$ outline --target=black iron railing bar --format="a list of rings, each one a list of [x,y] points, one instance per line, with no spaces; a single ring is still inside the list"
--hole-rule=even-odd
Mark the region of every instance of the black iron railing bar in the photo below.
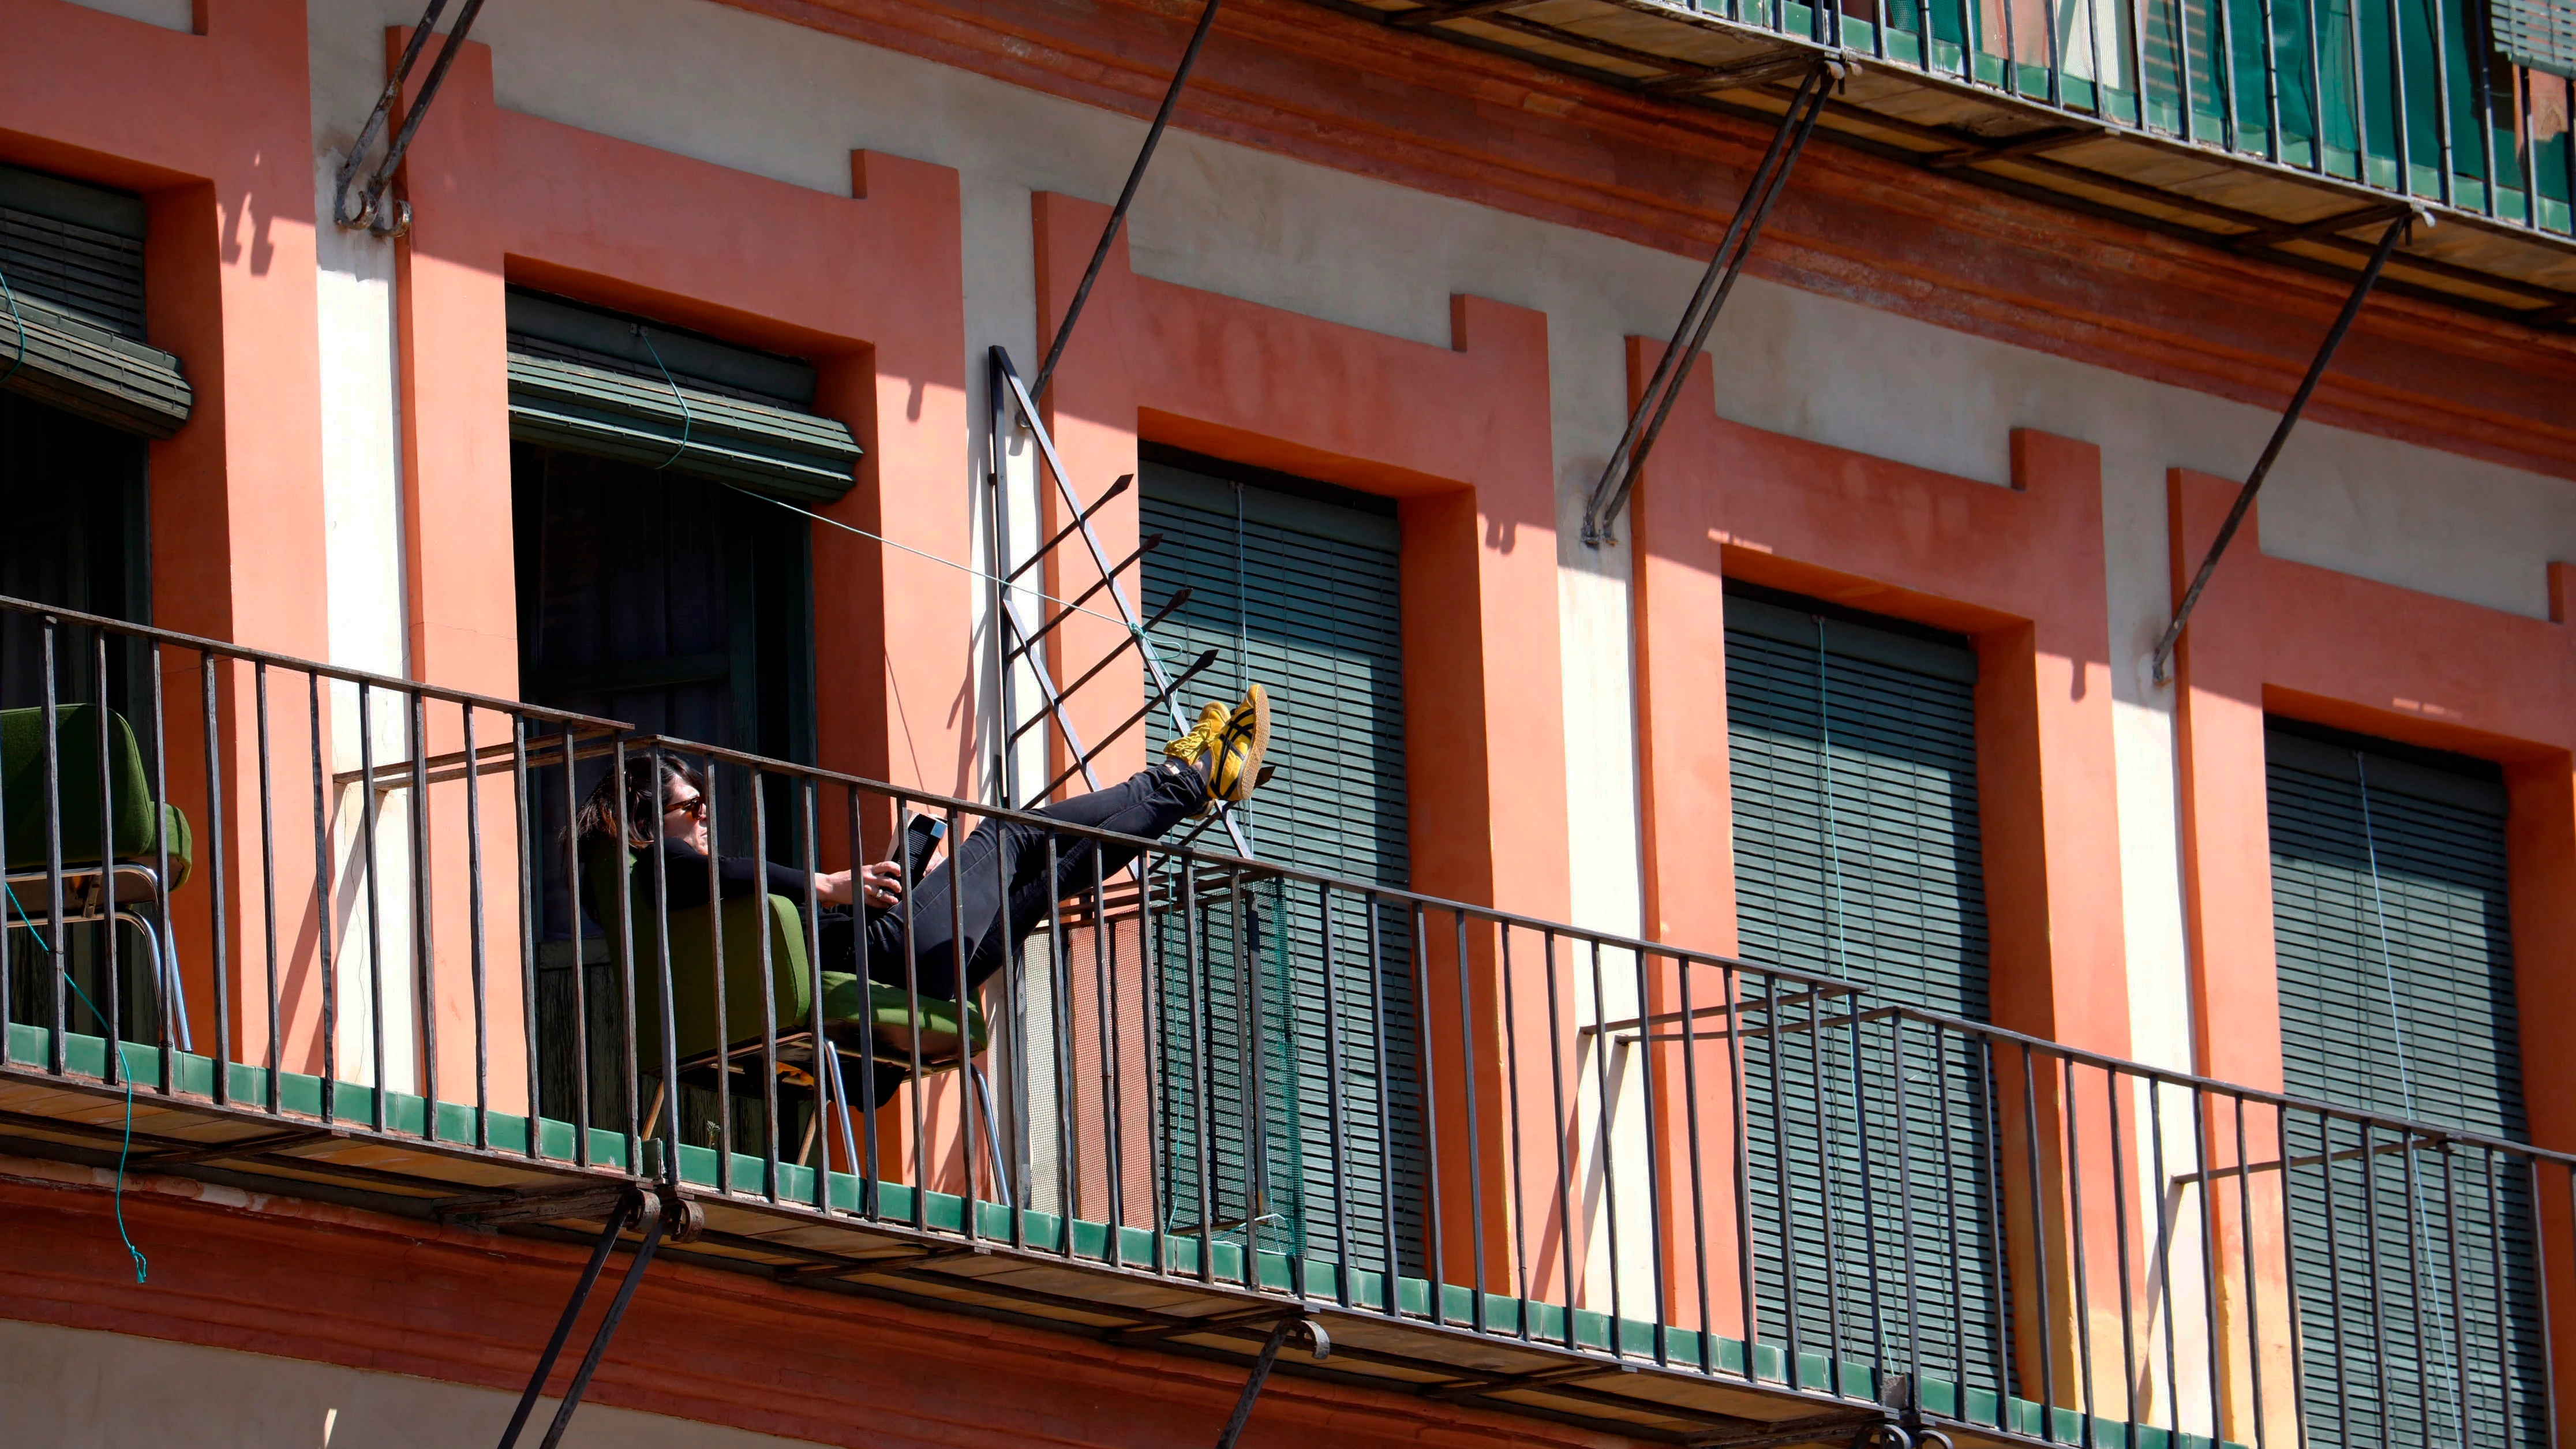
[[[264,1106],[273,1115],[281,1114],[282,1030],[278,948],[274,803],[267,664],[253,664],[262,877],[266,1033]],[[531,991],[529,1020],[533,1029],[535,997]],[[538,1099],[532,1087],[528,1100],[533,1105]],[[0,966],[5,966],[5,956],[0,954]],[[159,650],[153,653],[158,668]]]
[[[1825,1302],[1828,1351],[1828,1388],[1838,1398],[1846,1395],[1837,1363],[1852,1342],[1845,1329],[1844,1313],[1846,1257],[1837,1242],[1844,1195],[1837,1178],[1839,1144],[1833,1129],[1839,1109],[1839,1089],[1829,1104],[1827,1056],[1819,997],[1809,994],[1805,1016],[1809,1104],[1818,1130],[1823,1198],[1818,1216],[1821,1230],[1820,1254],[1825,1270]]]
[[[576,785],[574,725],[561,721],[562,798],[566,824],[561,836],[567,880],[566,937],[570,968],[574,1044],[573,1101],[574,1162],[582,1168],[591,1165],[590,1138],[595,1113],[591,1097],[592,1052],[588,1002],[588,939],[580,924],[584,909],[583,876],[577,829],[580,807]],[[764,956],[763,969],[767,980],[767,963]]]
[[[480,780],[469,782],[465,788],[468,856],[469,960],[474,1017],[475,1083],[475,1144],[478,1149],[489,1149],[489,1079],[490,1063],[482,827],[480,801],[482,786]],[[464,748],[469,755],[474,751],[474,709],[470,705],[459,711]]]
[[[1061,900],[1050,899],[1047,922],[1050,1047],[1055,1105],[1057,1203],[1068,1225],[1080,1210],[1073,1167],[1079,1107],[1079,1083],[1073,1070],[1074,1008]],[[1115,1114],[1109,1104],[1115,1081],[1115,1058],[1107,1041],[1108,989],[1106,939],[1111,927],[1100,872],[1094,869],[1094,882],[1086,894],[1092,921],[1094,1016],[1100,1039],[1103,1123],[1105,1253],[1115,1259],[1123,1216],[1111,1205],[1122,1166],[1117,1149]],[[1061,860],[1055,835],[1045,837],[1047,879],[1059,879]],[[1018,1164],[1024,1175],[1032,1171],[1027,1162],[1026,1131],[1021,1131]],[[1075,1256],[1069,1225],[1058,1245],[1066,1259]],[[1017,1070],[1028,1072],[1026,1050],[1013,1053]],[[1029,1097],[1024,1088],[1016,1090],[1024,1104]],[[1015,1021],[1026,1021],[1024,1008]],[[1027,1201],[1025,1190],[1014,1201]]]
[[[2197,1192],[2201,1222],[2200,1253],[2207,1350],[2204,1354],[2207,1392],[2212,1424],[2220,1422],[2225,1403],[2220,1376],[2227,1343],[2221,1329],[2218,1278],[2218,1234],[2215,1195],[2208,1184],[2202,1184]],[[2212,1160],[2212,1143],[2204,1091],[2196,1086],[2191,1093],[2190,1111],[2194,1138],[2194,1161],[2206,1167]]]
[[[2261,27],[2259,46],[2263,66],[2265,117],[2266,126],[2264,160],[2277,165],[2282,162],[2282,108],[2280,102],[2280,69],[2275,38],[2277,27],[2273,0],[2259,0],[2257,17]]]
[[[1622,1221],[1618,1203],[1617,1155],[1614,1150],[1615,1132],[1612,1111],[1613,1094],[1609,1065],[1611,1043],[1598,1035],[1592,1042],[1596,1125],[1594,1154],[1603,1188],[1603,1218],[1610,1269],[1611,1320],[1615,1323],[1625,1319],[1622,1297],[1623,1281],[1620,1247]],[[1589,942],[1592,1011],[1597,1015],[1606,1008],[1606,996],[1599,941]],[[1625,1345],[1614,1338],[1609,1351],[1616,1357],[1625,1358]],[[1425,1081],[1430,1079],[1426,1056]]]
[[[2095,1395],[2087,1243],[2092,1225],[2084,1210],[2082,1185],[2085,1173],[2079,1128],[2080,1111],[2075,1062],[2063,1061],[2058,1075],[2066,1157],[2062,1174],[2067,1190],[2068,1254],[2072,1270],[2072,1299],[2077,1355],[2076,1405],[2081,1416],[2080,1440],[2086,1449],[2095,1449]]]
[[[1145,1169],[1147,1226],[1150,1234],[1148,1268],[1156,1276],[1171,1272],[1168,1231],[1172,1135],[1175,1129],[1170,1103],[1171,1009],[1164,976],[1167,966],[1162,924],[1156,920],[1156,891],[1151,884],[1159,877],[1152,848],[1139,851],[1134,878],[1139,882],[1140,1048],[1144,1076],[1142,1091],[1147,1140]],[[1167,887],[1163,899],[1172,899]]]
[[[1691,973],[1685,969],[1676,972],[1680,1007],[1683,1017],[1683,1098],[1689,1174],[1693,1264],[1697,1303],[1696,1365],[1703,1374],[1715,1373],[1714,1337],[1715,1330],[1707,1266],[1707,1231],[1699,1107],[1700,1095],[1697,1065],[1697,1042],[1693,1039]],[[1512,1108],[1517,1119],[1519,1109],[1516,1091]],[[1508,996],[1504,1007],[1508,1018],[1511,1010]],[[1520,1200],[1516,1177],[1515,1200]]]
[[[536,841],[536,797],[527,751],[528,721],[514,716],[510,718],[515,857],[525,865],[519,871],[516,905],[520,952],[526,1085],[525,1152],[531,1158],[541,1155],[543,1103],[539,1032],[541,1012],[537,954],[541,926],[536,893],[543,862]]]
[[[2532,1280],[2535,1286],[2535,1304],[2541,1336],[2538,1359],[2541,1366],[2542,1403],[2541,1408],[2547,1449],[2558,1449],[2561,1436],[2558,1420],[2558,1398],[2556,1387],[2554,1330],[2549,1292],[2551,1266],[2546,1249],[2547,1235],[2539,1205],[2546,1201],[2539,1163],[2526,1161],[2526,1177],[2533,1206],[2529,1227],[2533,1258]]]
[[[48,891],[48,928],[44,936],[53,1025],[50,1067],[57,1076],[68,1070],[65,1052],[69,1023],[66,993],[69,953],[63,918],[64,886],[60,783],[59,709],[56,670],[56,619],[48,614],[41,624],[42,722]]]
[[[1213,1003],[1205,997],[1206,973],[1198,965],[1207,959],[1200,949],[1203,926],[1197,893],[1198,873],[1185,862],[1180,872],[1185,939],[1184,976],[1188,999],[1189,1061],[1191,1077],[1192,1148],[1198,1160],[1191,1165],[1197,1212],[1195,1220],[1197,1277],[1203,1286],[1215,1285],[1213,1227],[1217,1206],[1213,1188],[1217,1154],[1213,1151],[1211,1099],[1214,1090],[1212,1036]]]
[[[171,898],[172,878],[166,808],[169,802],[165,707],[161,650],[147,650],[153,756],[148,805],[153,828],[155,867],[154,892],[160,939],[155,943],[162,958],[155,963],[155,976],[167,983],[161,1042],[169,1046],[169,1008],[180,1012],[181,1048],[187,1047],[185,986],[179,971]],[[210,984],[215,1014],[217,1059],[228,1063],[234,1060],[228,934],[223,889],[222,839],[210,841],[212,948]],[[214,768],[218,734],[210,728],[204,732],[211,820],[221,820],[220,778]],[[216,1103],[229,1106],[232,1096],[229,1072],[215,1072],[211,1092]],[[161,1089],[165,1094],[175,1089],[176,1058],[164,1050]]]
[[[100,860],[102,925],[98,932],[102,961],[101,985],[106,1015],[100,1023],[102,1034],[111,1045],[106,1059],[108,1083],[115,1084],[129,1078],[123,1052],[118,1046],[127,1032],[117,911],[117,871],[113,869],[113,800],[108,765],[112,751],[106,659],[106,635],[94,632],[90,636],[92,658],[91,685],[94,732],[94,786],[97,802],[98,849]],[[166,1070],[171,1053],[160,1052]],[[166,1033],[167,1005],[160,1015]]]
[[[615,868],[614,899],[617,920],[608,931],[619,1012],[617,1046],[622,1072],[619,1084],[623,1110],[624,1170],[632,1177],[643,1178],[638,1096],[640,1081],[636,1018],[636,980],[632,867]],[[635,834],[629,781],[630,743],[620,740],[612,749],[611,774],[618,861],[632,850]],[[664,786],[657,777],[653,783],[653,799],[658,803]],[[658,813],[653,823],[658,842],[661,824]],[[655,748],[655,742],[644,742],[644,748]]]
[[[1438,1287],[1446,1281],[1447,1261],[1443,1243],[1445,1224],[1441,1187],[1443,1161],[1440,1148],[1433,1000],[1429,972],[1431,958],[1428,903],[1417,900],[1409,913],[1408,939],[1414,953],[1417,1041],[1416,1081],[1425,1142],[1427,1199],[1425,1277],[1433,1286],[1426,1306],[1432,1322],[1445,1327],[1448,1323],[1445,1296]],[[1460,1020],[1464,1034],[1465,1010],[1462,1003]]]
[[[1730,1148],[1733,1183],[1734,1212],[1741,1340],[1745,1345],[1744,1379],[1749,1383],[1759,1380],[1758,1358],[1761,1345],[1759,1301],[1756,1288],[1753,1225],[1750,1190],[1751,1167],[1747,1143],[1745,1073],[1740,1039],[1730,1035],[1727,1042]],[[1740,999],[1735,967],[1721,968],[1720,981],[1722,1000],[1732,1010]]]
[[[1352,1277],[1356,1271],[1357,1253],[1353,1241],[1348,1166],[1347,1102],[1342,1071],[1341,990],[1335,947],[1336,926],[1333,893],[1325,889],[1318,898],[1320,977],[1323,990],[1329,1167],[1333,1186],[1336,1302],[1346,1308],[1350,1306]],[[1522,1301],[1526,1303],[1526,1247],[1516,1248],[1523,1272]],[[1504,1022],[1507,1038],[1513,1026],[1507,1005]],[[1521,1314],[1522,1336],[1528,1335],[1528,1314]]]
[[[1471,1325],[1479,1334],[1488,1331],[1486,1300],[1488,1282],[1481,1122],[1479,1108],[1481,1088],[1477,1070],[1473,1024],[1481,1020],[1470,985],[1469,946],[1466,917],[1454,917],[1458,1020],[1461,1025],[1459,1079],[1462,1089],[1468,1174],[1472,1263]],[[1662,1309],[1662,1273],[1657,1273],[1656,1362],[1665,1363],[1663,1338],[1666,1316]],[[1647,1100],[1649,1180],[1662,1181],[1654,1162],[1651,1095]],[[1640,956],[1638,971],[1640,988],[1644,987],[1644,963]]]
[[[1781,1247],[1785,1337],[1789,1348],[1784,1365],[1785,1381],[1797,1388],[1804,1354],[1804,1324],[1800,1300],[1796,1225],[1785,1126],[1785,1099],[1780,1046],[1775,1040],[1764,1053],[1770,1088],[1767,1103],[1775,1129],[1770,1135],[1779,1217],[1776,1226]],[[1767,1015],[1776,1014],[1777,976],[1765,969],[1762,996]]]
[[[1572,1193],[1572,1156],[1570,1141],[1577,1128],[1576,1118],[1569,1114],[1565,1091],[1564,1045],[1569,1039],[1562,1030],[1562,1005],[1557,966],[1557,940],[1553,930],[1542,934],[1543,966],[1546,991],[1552,1110],[1549,1133],[1554,1143],[1556,1208],[1560,1229],[1560,1278],[1564,1289],[1563,1318],[1565,1347],[1570,1350],[1576,1347],[1575,1314],[1578,1297],[1576,1280],[1575,1203]],[[1390,1213],[1389,1240],[1392,1246],[1392,1217]]]
[[[1855,1019],[1848,1026],[1848,1047],[1861,1208],[1862,1236],[1868,1282],[1874,1382],[1887,1382],[1887,1335],[1882,1278],[1882,1255],[1879,1247],[1875,1160],[1869,1132],[1870,1114],[1865,1104],[1861,1024]]]
[[[2331,1120],[2319,1120],[2320,1153],[2317,1160],[2327,1261],[2331,1269],[2325,1274],[2329,1308],[2328,1329],[2332,1353],[2332,1376],[2335,1388],[2333,1403],[2338,1442],[2351,1443],[2351,1387],[2348,1380],[2350,1363],[2346,1341],[2342,1273],[2332,1270],[2343,1263],[2332,1151]],[[2285,1204],[2290,1195],[2285,1174]],[[2292,1161],[2285,1149],[2283,1161]]]
[[[654,804],[658,807],[650,824],[654,958],[649,967],[655,972],[658,1020],[654,1023],[660,1049],[654,1067],[661,1079],[660,1095],[669,1105],[659,1121],[662,1155],[659,1175],[674,1188],[679,1182],[678,1152],[684,1134],[681,1089],[676,1057],[676,1017],[671,960],[668,833],[670,757],[661,746],[653,746],[647,755]],[[709,897],[709,915],[721,915],[721,894]],[[718,1078],[724,1075],[723,1039],[718,1035]],[[630,1161],[629,1171],[640,1178],[644,1171],[639,1159]],[[639,1077],[628,1086],[630,1100],[641,1090]],[[627,781],[620,771],[621,795]]]
[[[1939,1153],[1942,1173],[1944,1298],[1952,1348],[1952,1383],[1964,1389],[1969,1383],[1967,1357],[1968,1326],[1961,1311],[1966,1294],[1961,1269],[1961,1242],[1957,1177],[1958,1147],[1954,1140],[1946,1035],[1929,1031],[1932,1046],[1936,1120],[1940,1129]],[[1898,1018],[1893,1029],[1902,1039],[1903,1019]],[[1972,1127],[1971,1142],[1978,1136]],[[1959,1406],[1964,1417],[1964,1401]]]
[[[2022,1085],[2025,1184],[2032,1225],[2033,1282],[2047,1295],[2051,1280],[2046,1228],[2049,1216],[2040,1170],[2040,1135],[2037,1117],[2035,1055],[2026,1048],[2016,1053]],[[2056,1442],[2055,1426],[2056,1392],[2056,1363],[2053,1343],[2052,1314],[2044,1300],[2038,1311],[2031,1315],[2039,1331],[2039,1361],[2041,1373],[2041,1438]]]
[[[1905,1045],[1901,1023],[1896,1023],[1889,1033],[1889,1064],[1896,1128],[1896,1159],[1895,1194],[1898,1200],[1906,1348],[1904,1359],[1910,1385],[1922,1383],[1922,1322],[1918,1289],[1920,1274],[1916,1259],[1916,1242],[1914,1233],[1912,1148],[1906,1087]],[[1884,1382],[1884,1335],[1882,1329],[1880,1382]]]
[[[370,1125],[378,1134],[385,1132],[388,1091],[386,1027],[383,996],[382,921],[378,835],[378,797],[375,791],[364,791],[360,798],[361,813],[359,850],[367,911],[367,994],[372,1061],[369,1084]],[[362,681],[357,687],[357,727],[362,767],[372,774],[374,723],[372,686]]]
[[[909,849],[895,851],[903,887],[896,906],[901,914],[907,1021],[921,1021],[921,988],[919,978],[917,923],[914,904],[918,880]],[[913,1153],[914,1184],[926,1185],[929,1181],[925,1092],[907,1092]],[[919,1031],[907,1032],[907,1065],[912,1080],[920,1081],[924,1072]],[[926,1228],[926,1192],[917,1186],[909,1195],[912,1210],[911,1225],[918,1231]],[[907,820],[916,804],[927,803],[899,794],[894,799],[896,820]],[[952,804],[943,815],[952,847],[960,842],[954,831],[956,811]]]
[[[2180,1435],[2181,1420],[2177,1306],[2172,1284],[2172,1260],[2175,1235],[2174,1191],[2166,1185],[2165,1140],[2162,1109],[2164,1084],[2151,1080],[2147,1082],[2152,1181],[2159,1185],[2155,1194],[2157,1215],[2155,1244],[2156,1296],[2161,1303],[2168,1407],[2168,1433]]]
[[[422,1136],[435,1140],[438,1094],[437,987],[431,886],[433,866],[429,849],[429,820],[433,806],[419,772],[426,743],[425,705],[417,694],[408,696],[405,717],[406,741],[413,770],[411,806],[408,811],[411,859],[405,863],[411,884],[413,1009],[420,1023],[415,1033],[424,1106]]]
[[[316,941],[322,1015],[320,1048],[322,1060],[321,1113],[326,1124],[337,1120],[339,1006],[337,970],[333,946],[337,934],[334,894],[334,859],[327,816],[329,796],[324,787],[323,724],[320,676],[307,675],[307,731],[313,790],[314,903],[317,920],[334,925],[317,933]]]
[[[722,846],[721,777],[712,760],[702,763],[700,797],[703,803],[701,821],[708,847],[705,853],[705,882],[710,951],[709,984],[715,1019],[716,1067],[715,1179],[718,1193],[732,1195],[734,1134],[732,1085],[734,1040],[730,1020],[723,918],[724,910],[718,856]],[[766,901],[760,901],[754,914],[755,928],[766,934]],[[680,1099],[680,1086],[675,1076],[668,1091],[676,1115]],[[772,987],[765,971],[760,979],[764,992]]]
[[[2422,0],[2428,8],[2429,34],[2438,38],[2433,47],[2432,62],[2434,89],[2434,131],[2438,155],[2437,192],[2440,201],[2447,206],[2455,205],[2455,141],[2451,124],[2451,78],[2449,72],[2448,35],[2442,24],[2444,0]]]
[[[835,1048],[825,1029],[820,918],[823,904],[817,884],[820,868],[816,782],[809,778],[798,784],[796,828],[797,868],[806,885],[800,923],[805,936],[808,1013],[805,1029],[810,1034],[812,1134],[815,1143],[813,1167],[814,1207],[827,1217],[831,1214],[830,1171],[833,1110],[841,1109],[840,1132],[847,1134],[846,1105],[849,1093],[840,1078]],[[970,1189],[969,1232],[972,1237],[971,1185],[971,1137],[968,1185]],[[860,991],[864,993],[865,965],[862,961]],[[967,1018],[961,1005],[958,1018],[962,1028]],[[854,1175],[859,1165],[850,1163]]]
[[[2104,1072],[2107,1131],[2115,1233],[2115,1254],[2122,1329],[2122,1423],[2138,1423],[2137,1390],[2139,1363],[2133,1295],[2133,1265],[2127,1207],[2132,1191],[2123,1149],[2124,1124],[2134,1124],[2134,1113],[2124,1110],[2120,1095],[2121,1073]]]

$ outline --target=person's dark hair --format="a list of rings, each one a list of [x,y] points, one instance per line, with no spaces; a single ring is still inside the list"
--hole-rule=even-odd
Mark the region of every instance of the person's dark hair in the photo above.
[[[662,756],[658,780],[653,757],[641,753],[627,759],[623,773],[627,820],[627,845],[638,848],[649,847],[659,833],[671,782],[683,782],[703,796],[707,791],[702,773],[678,758]],[[574,832],[580,841],[617,839],[619,774],[613,771],[602,776],[575,815]]]

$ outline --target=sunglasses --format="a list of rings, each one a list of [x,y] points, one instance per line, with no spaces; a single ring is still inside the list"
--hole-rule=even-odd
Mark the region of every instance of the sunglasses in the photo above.
[[[688,801],[666,807],[666,814],[676,813],[685,815],[696,820],[703,820],[707,812],[707,801],[702,795]]]

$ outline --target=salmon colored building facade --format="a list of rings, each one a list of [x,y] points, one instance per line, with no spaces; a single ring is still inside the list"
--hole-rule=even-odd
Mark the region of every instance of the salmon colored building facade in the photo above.
[[[15,903],[0,958],[0,1433],[16,1444],[440,1443],[500,1434],[577,1279],[613,1264],[544,1392],[554,1402],[604,1317],[570,1444],[1104,1445],[1253,1444],[2551,1444],[2576,1412],[2576,1086],[2559,1033],[2576,961],[2576,276],[2567,61],[2504,22],[2549,0],[2449,7],[2421,45],[2320,7],[2211,6],[2261,35],[2205,42],[2181,6],[1666,5],[1660,0],[1226,0],[1115,239],[1094,253],[1199,9],[1144,0],[490,0],[424,105],[434,38],[389,111],[409,139],[378,226],[333,220],[386,145],[359,132],[423,18],[417,0],[0,0],[0,358],[0,507],[0,840]],[[827,870],[890,851],[904,816],[1043,806],[1146,766],[1178,705],[1270,687],[1275,778],[1172,855],[1069,893],[973,1003],[993,1038],[910,1074],[824,1025],[825,926],[725,910],[709,968],[639,865],[620,904],[568,827],[610,756],[699,761],[719,840]],[[1671,330],[1806,86],[1833,89],[1624,499],[1600,496]],[[2412,218],[2171,652],[2158,648],[2383,229]],[[775,951],[814,1022],[801,1069],[740,1065],[790,1047],[801,1017],[752,1027]],[[714,1054],[687,1062],[690,970],[716,971]]]

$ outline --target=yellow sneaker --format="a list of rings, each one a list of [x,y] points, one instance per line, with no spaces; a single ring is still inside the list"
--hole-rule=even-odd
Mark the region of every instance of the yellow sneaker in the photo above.
[[[1271,737],[1270,711],[1265,689],[1256,682],[1248,686],[1241,702],[1225,717],[1213,743],[1213,756],[1208,769],[1210,794],[1216,798],[1236,805],[1248,800],[1260,781],[1262,761]],[[1223,707],[1211,704],[1207,710],[1217,710]]]
[[[1204,705],[1197,721],[1190,731],[1168,743],[1162,751],[1167,757],[1184,762],[1194,761],[1211,750],[1228,720],[1228,711],[1222,703],[1211,701]]]

